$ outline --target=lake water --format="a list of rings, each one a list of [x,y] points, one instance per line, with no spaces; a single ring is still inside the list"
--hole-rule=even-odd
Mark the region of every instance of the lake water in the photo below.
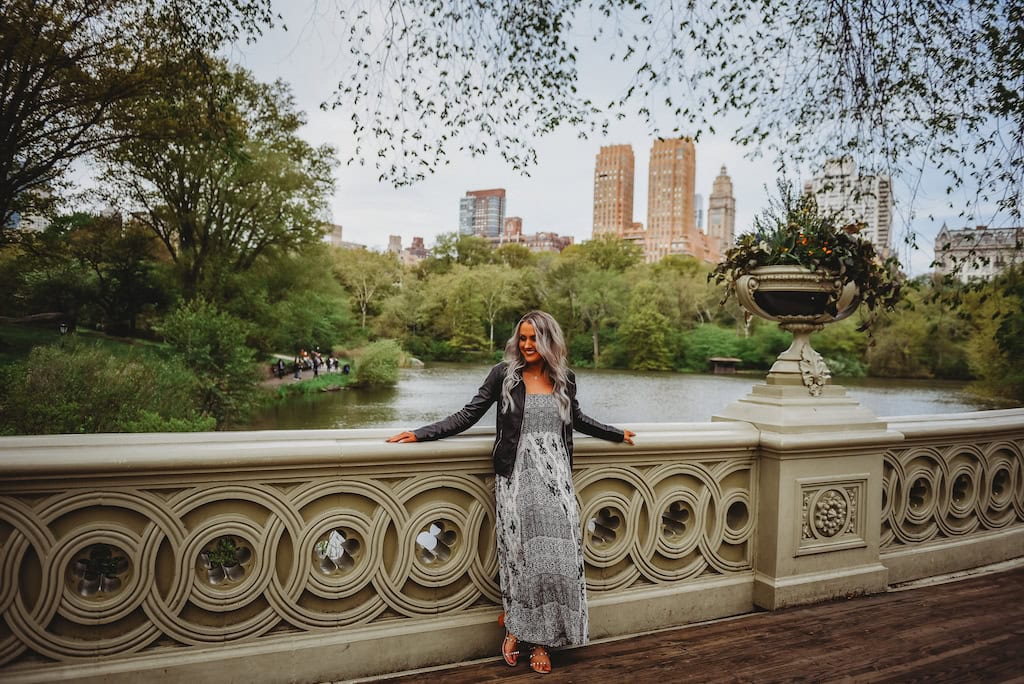
[[[486,365],[434,364],[422,369],[403,369],[396,387],[372,390],[351,389],[294,398],[263,411],[240,429],[358,428],[387,427],[410,429],[438,420],[460,409],[475,393],[490,368]],[[576,370],[580,405],[584,412],[598,420],[612,424],[646,422],[705,422],[728,404],[746,395],[752,386],[764,380],[762,375],[717,376],[611,370]],[[953,413],[1007,407],[968,394],[962,382],[923,380],[838,379],[852,397],[879,416]],[[492,425],[493,414],[484,417],[480,425]]]

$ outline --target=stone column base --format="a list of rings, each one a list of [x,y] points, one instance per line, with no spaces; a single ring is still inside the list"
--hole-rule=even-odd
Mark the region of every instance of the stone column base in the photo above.
[[[802,574],[775,578],[759,573],[755,573],[754,590],[754,603],[760,607],[770,610],[840,598],[884,592],[888,585],[888,569],[879,563],[860,566],[840,568],[823,572]]]

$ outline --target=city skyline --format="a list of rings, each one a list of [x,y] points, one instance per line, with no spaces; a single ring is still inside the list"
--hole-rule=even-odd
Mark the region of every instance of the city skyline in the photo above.
[[[338,28],[334,11],[282,6],[283,21],[291,30],[272,29],[252,45],[235,45],[226,56],[265,82],[280,78],[290,85],[298,106],[307,113],[308,123],[301,132],[312,144],[329,143],[338,149],[337,187],[327,221],[344,226],[345,239],[383,251],[391,234],[401,235],[405,245],[419,235],[431,246],[439,234],[458,232],[457,199],[473,188],[506,188],[508,200],[505,213],[523,218],[525,232],[550,231],[574,237],[577,242],[590,239],[593,223],[593,159],[602,145],[629,144],[636,150],[648,149],[655,134],[635,116],[610,122],[607,135],[580,139],[577,129],[563,127],[539,140],[531,141],[537,148],[537,163],[525,177],[497,156],[475,157],[452,148],[448,164],[412,187],[395,188],[377,180],[378,173],[372,165],[344,164],[355,146],[348,117],[341,111],[320,110],[319,104],[330,96],[342,59],[331,36]],[[950,225],[992,223],[985,208],[965,191],[945,192],[947,183],[940,177],[904,180],[894,177],[893,249],[913,275],[927,272],[932,258],[932,241],[944,221]],[[779,177],[774,163],[766,158],[747,158],[751,150],[730,142],[728,133],[703,134],[696,142],[695,191],[707,198],[721,166],[728,167],[736,200],[735,234],[748,231],[755,215],[764,209]],[[619,94],[610,84],[619,80],[621,65],[610,64],[604,54],[596,51],[580,53],[580,91],[596,101],[611,101]],[[647,217],[648,175],[637,173],[633,217]],[[824,159],[806,169],[791,170],[787,178],[799,188],[825,163]],[[674,137],[671,113],[661,113],[662,136]],[[918,249],[912,252],[902,243],[909,227],[917,233]],[[731,130],[730,121],[716,122],[717,131]],[[961,211],[974,211],[980,215],[969,220],[959,216]]]

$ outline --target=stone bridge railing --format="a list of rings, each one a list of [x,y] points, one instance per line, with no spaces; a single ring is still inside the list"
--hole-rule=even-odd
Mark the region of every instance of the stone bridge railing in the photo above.
[[[1022,410],[1006,410],[938,416],[914,416],[885,419],[891,428],[904,434],[904,442],[884,454],[881,556],[890,573],[890,583],[913,580],[1024,556],[1021,524],[1024,520],[1024,435]]]
[[[10,682],[77,681],[328,681],[493,655],[500,637],[489,429],[477,428],[458,438],[429,444],[387,445],[388,430],[25,437],[0,438],[0,679]],[[743,422],[638,425],[636,448],[579,437],[574,477],[580,501],[593,639],[854,593],[883,590],[888,583],[1024,556],[1024,410],[892,420],[869,429],[786,434]]]

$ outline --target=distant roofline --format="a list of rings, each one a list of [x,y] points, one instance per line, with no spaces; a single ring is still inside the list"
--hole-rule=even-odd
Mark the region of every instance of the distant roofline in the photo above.
[[[492,189],[488,189],[468,191],[466,193],[466,197],[479,197],[498,196],[504,198],[506,195],[506,190],[503,188],[494,188]]]

